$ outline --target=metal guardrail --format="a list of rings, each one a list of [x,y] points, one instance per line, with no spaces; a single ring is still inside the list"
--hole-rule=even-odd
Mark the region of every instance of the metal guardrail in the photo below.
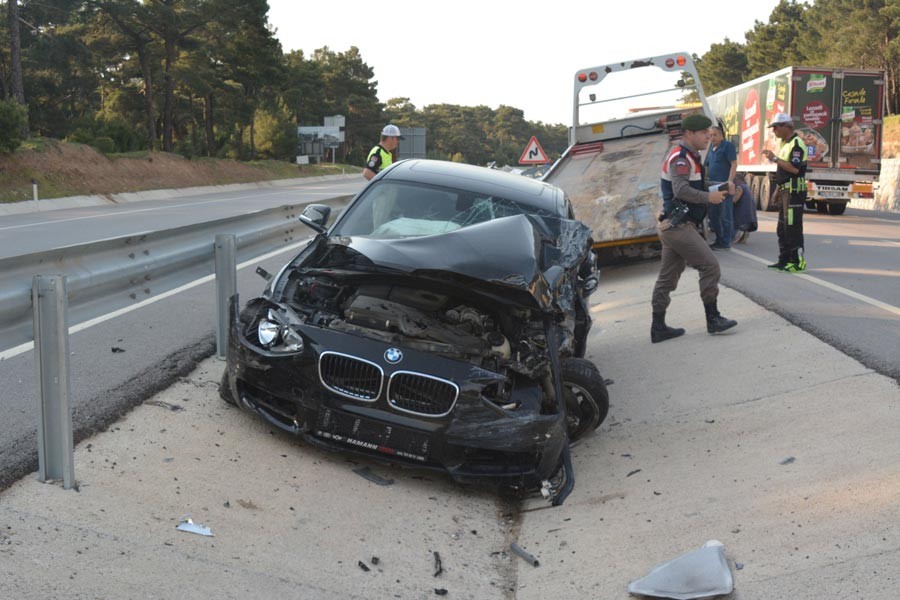
[[[309,232],[298,219],[304,205],[287,205],[250,214],[160,231],[111,239],[8,258],[0,259],[0,351],[32,341],[32,282],[35,275],[65,275],[68,300],[68,323],[74,325],[131,305],[215,272],[215,239],[217,234],[235,235],[235,247],[239,260],[248,260],[295,241]]]
[[[225,317],[227,301],[235,293],[237,256],[249,260],[295,241],[300,228],[307,229],[298,219],[303,205],[286,205],[274,209],[156,232],[133,235],[8,258],[0,260],[0,352],[34,341],[37,384],[40,390],[38,435],[39,481],[62,480],[64,489],[75,487],[70,376],[68,365],[68,327],[124,308],[215,273],[218,312],[217,351],[220,357],[224,356],[226,329]],[[331,200],[340,203],[350,197],[343,196]]]

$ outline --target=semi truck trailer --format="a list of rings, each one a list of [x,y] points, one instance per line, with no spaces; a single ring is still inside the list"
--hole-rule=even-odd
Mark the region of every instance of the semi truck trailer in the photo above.
[[[792,116],[797,133],[808,147],[807,189],[807,208],[839,216],[854,199],[871,198],[880,172],[884,97],[884,75],[882,71],[832,68],[814,68],[790,66],[708,96],[707,101],[726,137],[735,144],[738,151],[738,172],[745,172],[759,209],[776,210],[773,178],[776,168],[761,152],[767,148],[777,153],[780,143],[769,126],[773,114],[782,112]]]

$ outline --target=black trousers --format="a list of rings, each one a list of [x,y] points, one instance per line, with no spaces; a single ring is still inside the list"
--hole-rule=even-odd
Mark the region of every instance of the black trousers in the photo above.
[[[799,251],[804,248],[803,227],[803,213],[807,192],[791,192],[787,190],[778,189],[779,215],[777,227],[777,235],[779,247],[779,262],[786,263],[799,263]]]

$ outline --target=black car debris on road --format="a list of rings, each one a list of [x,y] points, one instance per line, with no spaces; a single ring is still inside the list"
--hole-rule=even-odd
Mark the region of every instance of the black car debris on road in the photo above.
[[[232,298],[227,362],[221,389],[223,398],[314,445],[447,472],[459,482],[488,483],[521,493],[538,489],[559,505],[575,485],[568,445],[600,426],[608,411],[608,394],[598,368],[583,358],[591,320],[586,297],[598,286],[589,228],[575,219],[569,202],[559,187],[480,167],[430,160],[409,160],[396,163],[371,180],[326,230],[330,207],[310,204],[300,218],[319,234],[241,309],[237,296]]]

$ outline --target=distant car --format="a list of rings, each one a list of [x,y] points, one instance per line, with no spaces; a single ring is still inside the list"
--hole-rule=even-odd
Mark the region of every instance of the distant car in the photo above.
[[[591,322],[586,297],[597,285],[589,228],[574,219],[571,206],[559,187],[481,167],[439,161],[407,159],[379,173],[326,230],[330,207],[310,204],[300,218],[319,234],[241,310],[236,296],[231,301],[232,321],[221,392],[224,399],[315,445],[445,471],[460,482],[491,482],[515,491],[541,489],[559,504],[574,484],[568,453],[568,445],[599,426],[608,412],[608,393],[597,367],[583,358]]]

